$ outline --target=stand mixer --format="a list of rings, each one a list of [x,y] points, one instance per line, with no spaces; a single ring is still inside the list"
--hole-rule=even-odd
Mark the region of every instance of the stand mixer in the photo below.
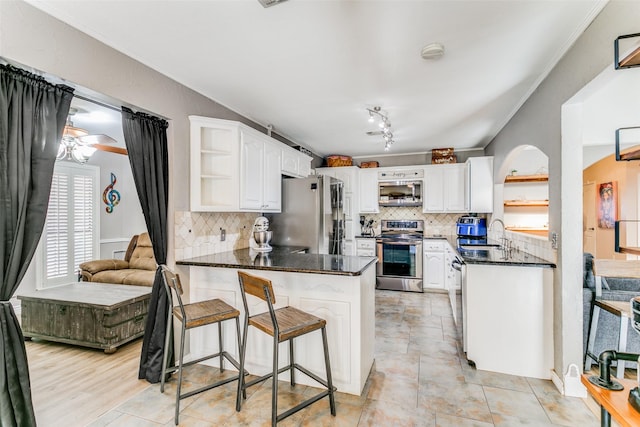
[[[252,232],[249,239],[249,248],[258,252],[268,252],[272,250],[272,247],[268,244],[271,240],[272,236],[272,231],[268,231],[269,225],[269,221],[266,217],[261,216],[255,219],[253,227]]]

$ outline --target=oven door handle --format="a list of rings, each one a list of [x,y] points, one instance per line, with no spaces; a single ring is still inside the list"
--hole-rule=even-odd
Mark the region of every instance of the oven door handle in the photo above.
[[[410,245],[417,246],[422,245],[422,241],[416,241],[418,242],[410,241],[400,241],[392,239],[379,239],[375,242],[390,245],[404,245],[402,246]]]

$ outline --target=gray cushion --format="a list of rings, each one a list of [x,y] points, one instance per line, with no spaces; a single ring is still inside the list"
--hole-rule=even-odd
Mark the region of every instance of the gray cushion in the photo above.
[[[595,279],[593,271],[593,255],[585,252],[583,255],[583,288],[589,288],[595,291]]]

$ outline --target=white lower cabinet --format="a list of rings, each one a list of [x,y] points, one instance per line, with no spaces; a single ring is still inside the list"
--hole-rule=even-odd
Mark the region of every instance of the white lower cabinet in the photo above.
[[[442,240],[425,239],[423,246],[424,257],[423,262],[423,288],[440,289],[444,289],[445,285],[445,246],[446,242]]]
[[[376,256],[376,240],[373,238],[356,238],[356,256]]]

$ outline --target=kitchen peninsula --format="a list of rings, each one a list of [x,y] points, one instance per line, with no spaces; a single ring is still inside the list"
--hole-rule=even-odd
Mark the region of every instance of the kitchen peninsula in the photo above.
[[[302,248],[274,247],[271,252],[259,253],[247,248],[221,253],[196,257],[177,261],[177,265],[188,267],[190,282],[190,301],[219,298],[243,311],[237,271],[244,270],[272,281],[276,299],[275,308],[291,305],[315,315],[326,319],[333,381],[339,392],[360,395],[362,391],[373,363],[375,331],[375,257],[363,257],[299,253]],[[247,358],[247,369],[251,374],[262,375],[272,371],[272,340],[264,334],[260,334],[250,328]],[[296,362],[324,377],[324,363],[322,348],[322,340],[315,336],[296,337],[294,348]],[[217,351],[218,345],[215,331],[208,331],[206,327],[191,332],[191,357]],[[224,348],[236,357],[238,346],[235,337],[235,325],[228,322],[224,327]],[[314,381],[302,375],[297,375],[295,380],[303,385],[319,386]],[[267,311],[266,303],[256,300],[256,312]],[[288,344],[282,343],[281,357],[289,357]],[[282,374],[281,379],[287,378],[287,374]]]

